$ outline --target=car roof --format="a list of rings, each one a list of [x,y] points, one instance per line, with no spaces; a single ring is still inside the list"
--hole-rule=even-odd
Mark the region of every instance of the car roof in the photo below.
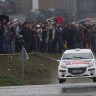
[[[67,50],[63,53],[65,54],[72,53],[92,53],[91,49],[69,49],[71,50]]]

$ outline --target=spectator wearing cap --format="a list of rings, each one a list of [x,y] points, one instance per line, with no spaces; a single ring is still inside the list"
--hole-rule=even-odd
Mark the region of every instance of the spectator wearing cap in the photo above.
[[[22,48],[22,46],[25,46],[25,42],[23,37],[24,36],[20,35],[15,39],[15,46],[16,44],[15,48],[15,52],[21,52]]]

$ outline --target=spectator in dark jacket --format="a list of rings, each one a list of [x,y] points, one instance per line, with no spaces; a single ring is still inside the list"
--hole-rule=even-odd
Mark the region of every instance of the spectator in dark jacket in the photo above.
[[[20,34],[24,36],[23,37],[25,42],[25,47],[28,53],[29,51],[30,53],[31,47],[31,42],[32,38],[31,40],[32,36],[32,32],[30,28],[30,23],[25,22],[23,25],[23,27]]]
[[[5,26],[0,23],[0,52],[4,53],[4,44],[3,39],[4,41],[4,37],[5,27],[4,29]]]

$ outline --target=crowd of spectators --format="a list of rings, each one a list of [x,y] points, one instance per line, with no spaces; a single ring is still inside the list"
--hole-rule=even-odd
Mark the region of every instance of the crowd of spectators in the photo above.
[[[38,52],[58,53],[62,53],[62,52],[67,49],[80,48],[89,48],[93,46],[93,47],[95,46],[94,43],[95,42],[94,39],[93,32],[94,34],[96,30],[96,26],[94,25],[81,25],[74,23],[58,23],[56,19],[55,18],[53,19],[49,19],[44,22],[41,21],[37,23],[26,20],[22,23],[19,20],[15,19],[10,19],[9,22],[6,23],[6,20],[3,20],[2,24],[0,21],[0,53],[4,53],[9,54],[9,53],[20,52],[22,48],[22,46],[24,46],[27,52],[37,51]]]

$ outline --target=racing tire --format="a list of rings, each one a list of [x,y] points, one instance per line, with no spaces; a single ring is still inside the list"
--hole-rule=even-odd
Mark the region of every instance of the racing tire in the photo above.
[[[59,79],[59,83],[63,83],[67,80],[64,79]]]
[[[96,82],[96,78],[93,78],[93,82]]]

